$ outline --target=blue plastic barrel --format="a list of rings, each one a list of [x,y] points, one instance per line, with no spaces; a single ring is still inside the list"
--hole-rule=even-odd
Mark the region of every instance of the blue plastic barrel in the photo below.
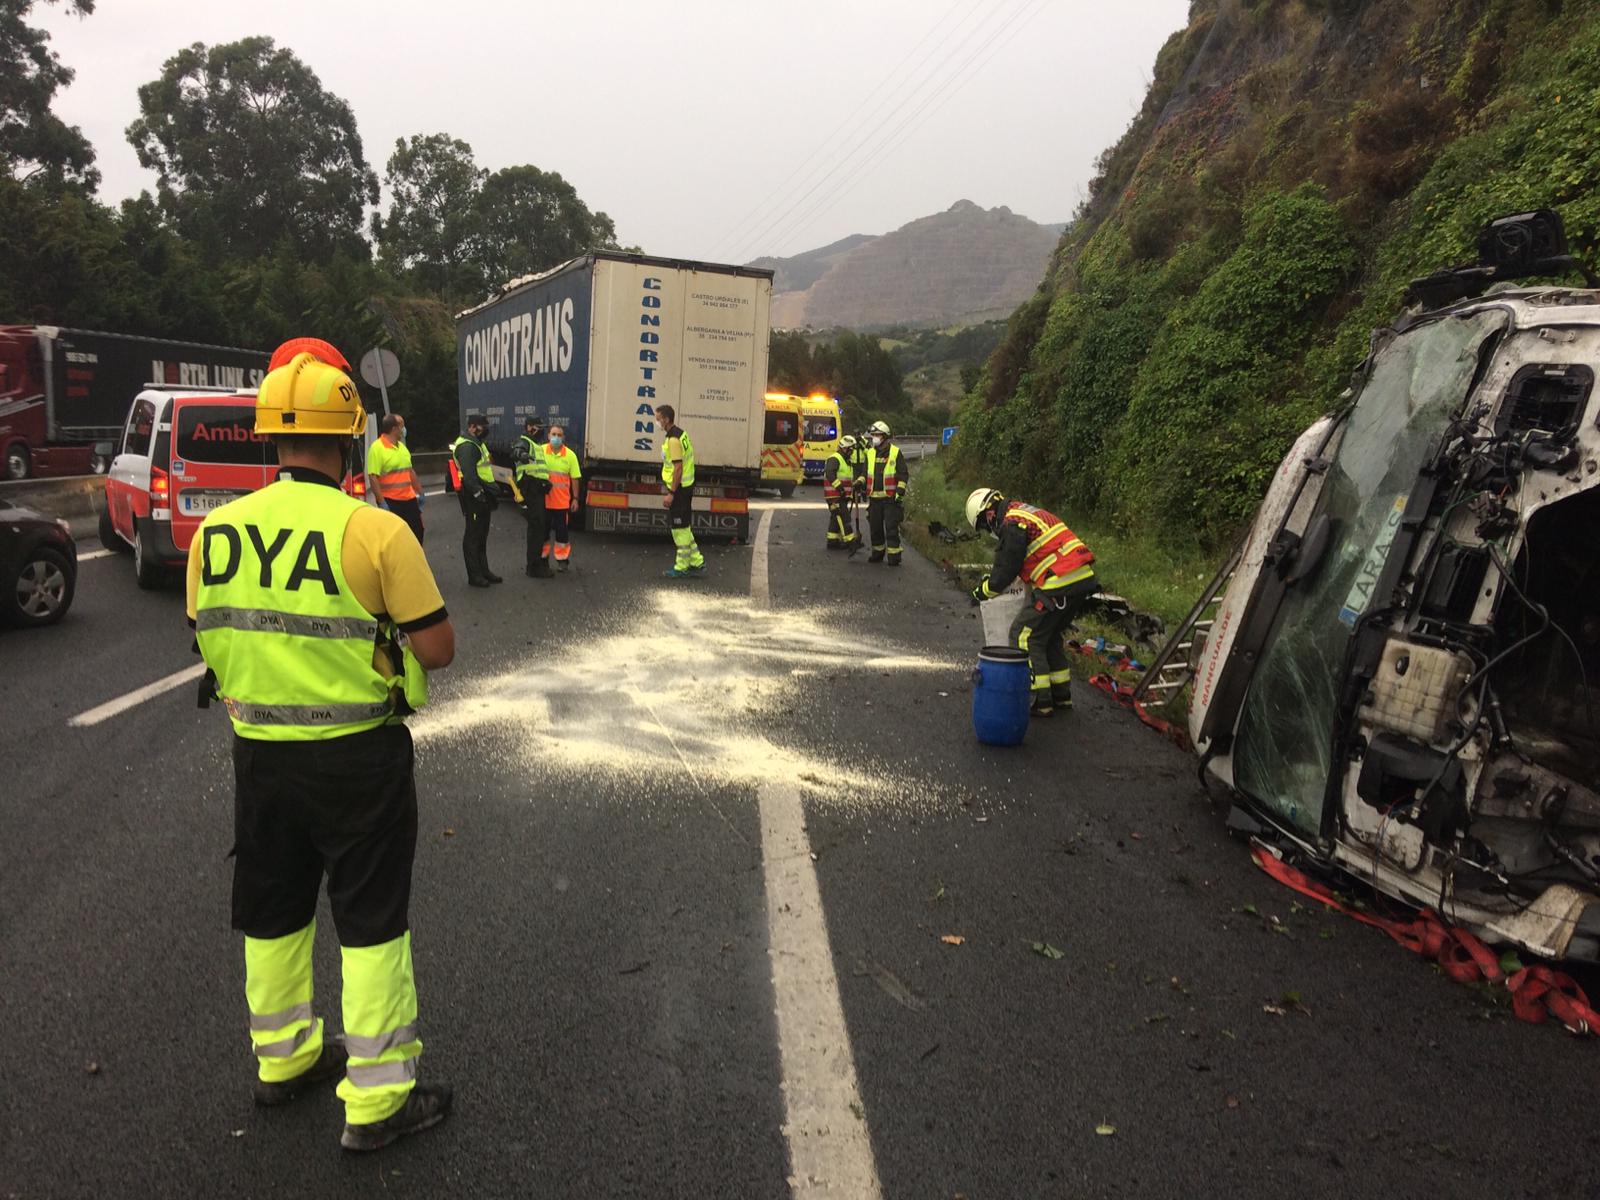
[[[1028,727],[1031,701],[1031,673],[1027,652],[1008,646],[985,646],[980,651],[978,663],[973,673],[974,686],[972,712],[975,735],[982,744],[1013,746],[1022,743]]]

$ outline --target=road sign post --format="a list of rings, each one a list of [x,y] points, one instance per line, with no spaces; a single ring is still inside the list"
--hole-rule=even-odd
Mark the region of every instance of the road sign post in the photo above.
[[[387,395],[387,387],[393,385],[399,378],[399,365],[397,357],[390,350],[383,348],[371,348],[363,356],[359,365],[360,375],[369,385],[379,388],[382,400],[384,416],[390,415],[390,407]]]

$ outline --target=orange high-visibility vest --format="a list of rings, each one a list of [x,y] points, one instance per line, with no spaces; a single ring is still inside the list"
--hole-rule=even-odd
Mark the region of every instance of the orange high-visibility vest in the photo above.
[[[1046,510],[1017,501],[1007,503],[1001,522],[1012,522],[1022,527],[1030,538],[1020,575],[1031,587],[1045,589],[1073,583],[1092,575],[1093,554],[1061,520]]]

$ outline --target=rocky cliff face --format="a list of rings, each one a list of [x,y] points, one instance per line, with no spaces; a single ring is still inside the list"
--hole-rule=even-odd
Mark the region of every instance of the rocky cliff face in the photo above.
[[[778,291],[774,297],[773,324],[780,328],[845,326],[855,328],[903,324],[932,324],[1002,315],[1032,294],[1046,271],[1062,227],[1042,225],[1002,207],[986,210],[963,199],[944,212],[914,221],[887,235],[858,242],[842,254],[834,253],[826,270],[808,288],[783,290],[785,264],[796,260],[762,260],[758,263],[780,270]],[[806,276],[796,269],[789,277],[802,280]],[[820,251],[799,258],[812,260]]]

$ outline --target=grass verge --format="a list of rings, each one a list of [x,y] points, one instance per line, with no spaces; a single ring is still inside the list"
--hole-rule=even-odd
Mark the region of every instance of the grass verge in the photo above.
[[[1180,621],[1221,563],[1204,553],[1178,554],[1152,540],[1120,535],[1088,516],[1057,512],[1096,554],[1095,569],[1104,590],[1125,597],[1135,610],[1160,616],[1170,627]],[[971,533],[964,512],[965,500],[974,483],[947,480],[944,454],[917,462],[902,535],[923,555],[952,569],[964,585],[971,588],[992,562],[994,543],[990,537],[973,537],[951,544],[928,532],[932,521],[959,533]]]

